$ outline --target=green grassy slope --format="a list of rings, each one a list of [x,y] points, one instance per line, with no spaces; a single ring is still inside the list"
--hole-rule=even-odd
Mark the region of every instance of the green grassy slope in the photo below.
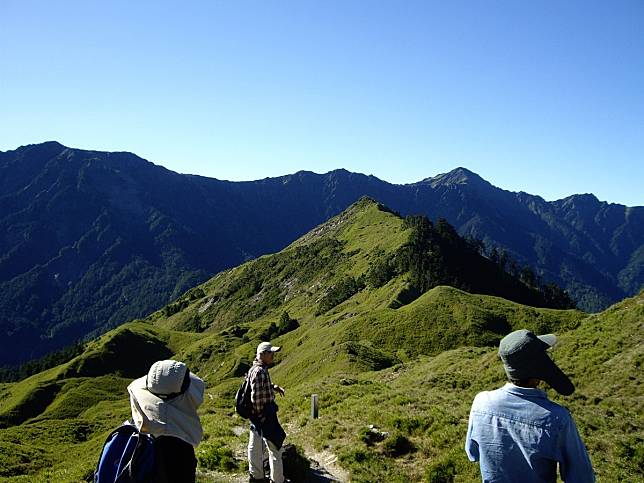
[[[79,481],[92,471],[107,432],[128,417],[127,383],[144,373],[154,360],[171,357],[183,360],[207,382],[207,395],[201,411],[206,437],[198,452],[202,467],[242,471],[243,462],[232,457],[243,455],[245,436],[235,436],[234,428],[246,425],[232,411],[233,394],[252,359],[257,342],[266,337],[284,348],[271,372],[275,382],[287,387],[287,396],[279,404],[291,440],[310,450],[336,453],[355,481],[476,481],[477,467],[466,462],[462,447],[469,404],[476,392],[501,385],[503,373],[493,347],[509,330],[526,327],[539,332],[555,331],[562,335],[555,357],[576,381],[579,391],[565,401],[576,417],[602,481],[628,481],[643,470],[642,404],[640,366],[644,294],[596,315],[529,307],[488,295],[471,294],[448,286],[437,286],[404,306],[397,302],[409,287],[408,274],[399,274],[376,286],[370,284],[328,309],[320,312],[321,303],[349,278],[358,279],[406,243],[411,233],[401,219],[372,201],[363,200],[277,254],[266,256],[222,273],[146,319],[121,326],[89,344],[84,353],[69,362],[21,381],[0,386],[0,476],[10,481]],[[392,435],[370,447],[363,442],[369,423]],[[321,418],[313,422],[308,419],[308,399],[313,392],[320,394]],[[203,472],[200,481],[213,481]]]
[[[477,481],[478,465],[467,462],[463,447],[470,404],[477,392],[496,388],[504,384],[504,374],[495,349],[463,347],[446,351],[432,357],[425,356],[376,372],[363,373],[352,377],[336,375],[299,386],[283,405],[284,419],[294,423],[292,438],[304,445],[321,449],[328,446],[350,470],[354,481]],[[574,379],[577,389],[572,397],[562,397],[549,389],[550,397],[571,410],[590,453],[599,481],[640,481],[644,473],[644,395],[641,389],[644,380],[641,369],[644,358],[642,339],[644,320],[644,293],[638,297],[624,301],[601,314],[585,318],[575,329],[563,331],[560,335],[560,342],[553,354],[556,361]],[[307,419],[304,395],[320,393],[321,419],[314,421]],[[392,435],[387,440],[370,446],[363,441],[365,429],[372,424]],[[397,456],[392,444],[397,438],[403,454]],[[408,453],[404,450],[407,440],[414,449]]]

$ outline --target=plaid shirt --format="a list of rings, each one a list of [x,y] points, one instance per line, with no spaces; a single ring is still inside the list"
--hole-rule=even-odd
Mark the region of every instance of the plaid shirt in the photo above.
[[[275,401],[274,391],[274,387],[270,379],[267,367],[260,360],[255,360],[248,374],[251,390],[251,400],[254,410],[254,415],[259,416],[263,416],[264,407],[269,403]]]

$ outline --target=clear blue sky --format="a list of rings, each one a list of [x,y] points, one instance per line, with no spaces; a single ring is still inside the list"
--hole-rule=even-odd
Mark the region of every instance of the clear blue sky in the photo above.
[[[305,170],[320,172],[342,167],[398,183],[413,182],[464,165],[500,187],[538,194],[549,200],[590,191],[603,200],[644,206],[644,1],[382,1],[156,1],[60,1],[0,0],[0,5],[0,150],[53,139],[72,147],[105,150],[127,150],[176,171],[234,180],[255,179]]]

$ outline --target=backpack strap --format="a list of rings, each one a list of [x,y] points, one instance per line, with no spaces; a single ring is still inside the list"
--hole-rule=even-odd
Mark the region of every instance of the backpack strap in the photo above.
[[[114,454],[109,452],[108,448],[113,444],[117,437],[121,435],[126,438],[130,437],[134,434],[139,433],[138,429],[128,421],[124,424],[111,432],[104,442],[94,474],[86,481],[97,483],[102,483],[105,481],[113,480],[115,476],[116,466],[105,459],[109,458],[108,454]],[[106,469],[106,463],[108,467],[114,467],[111,469]]]
[[[145,481],[156,482],[154,472],[156,463],[154,455],[154,451],[149,451],[148,448],[150,445],[154,445],[155,436],[137,431],[138,435],[137,442],[130,459],[117,477],[116,482]],[[142,471],[147,476],[145,480],[140,480]]]

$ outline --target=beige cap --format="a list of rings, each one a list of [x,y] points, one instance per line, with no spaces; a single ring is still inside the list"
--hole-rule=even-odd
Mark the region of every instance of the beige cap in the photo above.
[[[281,347],[277,346],[273,346],[270,342],[261,342],[257,347],[257,355],[260,355],[261,353],[268,352],[277,352],[281,350]]]

